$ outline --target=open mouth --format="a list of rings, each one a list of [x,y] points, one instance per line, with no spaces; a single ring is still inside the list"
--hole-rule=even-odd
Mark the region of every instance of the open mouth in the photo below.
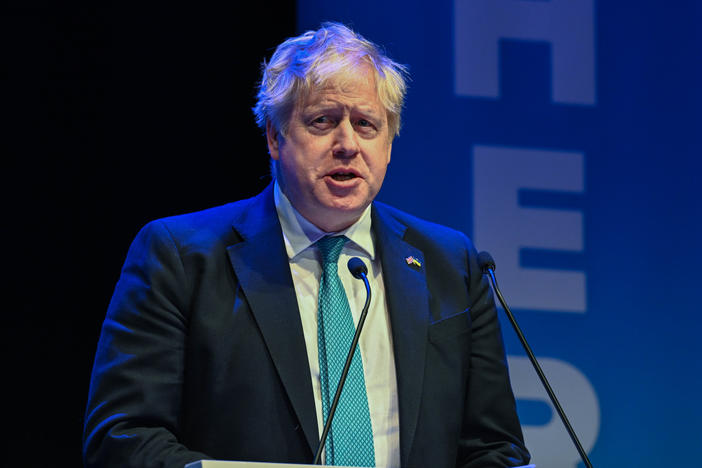
[[[352,173],[333,173],[335,174],[331,174],[331,178],[337,181],[344,181],[352,179],[356,177],[356,175]]]

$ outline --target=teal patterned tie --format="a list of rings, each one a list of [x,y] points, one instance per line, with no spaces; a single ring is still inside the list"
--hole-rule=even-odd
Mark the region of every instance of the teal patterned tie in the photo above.
[[[323,415],[325,424],[355,331],[353,320],[346,294],[338,274],[338,260],[343,246],[348,239],[342,236],[326,237],[316,242],[322,257],[322,273],[320,282],[318,316],[318,344]],[[341,395],[325,447],[326,465],[370,467],[375,466],[373,438],[365,384],[362,359],[357,345],[346,382]]]

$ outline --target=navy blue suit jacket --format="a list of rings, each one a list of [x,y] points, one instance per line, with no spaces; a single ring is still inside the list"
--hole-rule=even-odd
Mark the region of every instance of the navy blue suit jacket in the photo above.
[[[185,463],[205,458],[300,463],[310,463],[319,440],[308,361],[295,293],[270,186],[256,197],[205,211],[151,222],[140,232],[131,247],[104,322],[95,360],[85,421],[84,459],[87,466],[143,467],[158,466],[182,467]],[[372,225],[382,266],[392,330],[398,387],[401,461],[403,467],[499,467],[526,464],[528,460],[511,390],[493,297],[477,265],[475,250],[464,234],[417,219],[377,202],[372,207]],[[408,255],[420,260],[421,266],[407,264]]]

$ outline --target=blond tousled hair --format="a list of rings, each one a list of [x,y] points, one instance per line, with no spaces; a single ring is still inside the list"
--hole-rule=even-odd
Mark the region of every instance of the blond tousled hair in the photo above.
[[[262,78],[259,84],[256,104],[253,109],[258,126],[265,130],[268,121],[285,136],[288,126],[289,120],[295,105],[313,89],[322,86],[329,81],[345,74],[357,72],[369,66],[374,74],[379,99],[386,109],[390,138],[399,135],[400,117],[407,85],[406,83],[407,71],[406,67],[395,62],[382,52],[379,47],[340,23],[326,22],[317,31],[308,31],[299,36],[290,38],[279,45],[269,61],[262,64]]]

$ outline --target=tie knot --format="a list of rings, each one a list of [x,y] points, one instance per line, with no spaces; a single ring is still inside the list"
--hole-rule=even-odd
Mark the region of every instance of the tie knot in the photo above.
[[[336,265],[343,247],[348,239],[344,236],[336,236],[332,237],[328,236],[317,241],[317,244],[321,253],[323,266],[331,264]]]

